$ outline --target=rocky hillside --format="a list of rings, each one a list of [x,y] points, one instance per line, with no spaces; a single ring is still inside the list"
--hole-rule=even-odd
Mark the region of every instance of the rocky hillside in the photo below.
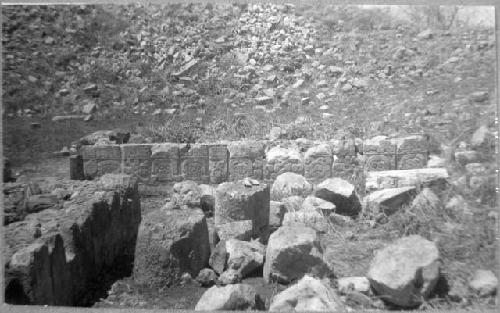
[[[92,130],[120,126],[154,141],[188,142],[244,138],[259,138],[271,137],[290,139],[304,137],[316,139],[350,136],[399,135],[424,131],[433,134],[442,142],[449,142],[461,133],[482,124],[493,126],[495,42],[493,28],[452,28],[448,30],[430,29],[395,19],[380,11],[343,7],[318,8],[313,6],[269,5],[191,4],[158,6],[106,6],[36,7],[8,6],[3,9],[3,96],[7,155],[34,156],[24,151],[35,146],[36,152],[53,152]]]

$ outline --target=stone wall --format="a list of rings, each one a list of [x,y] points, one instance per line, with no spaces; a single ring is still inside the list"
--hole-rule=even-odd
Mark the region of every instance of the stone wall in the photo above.
[[[5,244],[3,248],[5,273],[5,302],[15,304],[68,305],[87,306],[105,295],[106,289],[114,281],[131,273],[136,240],[141,217],[141,210],[137,185],[134,179],[125,175],[106,175],[97,181],[85,181],[73,190],[71,198],[60,209],[47,209],[37,213],[30,214],[22,221],[12,223],[5,227]]]
[[[350,180],[355,170],[381,171],[385,170],[421,168],[426,166],[428,155],[428,143],[425,137],[417,135],[401,138],[390,138],[379,136],[355,145],[354,140],[335,140],[319,142],[300,139],[292,141],[240,141],[192,144],[175,144],[171,143],[149,144],[125,144],[119,145],[83,146],[80,151],[83,161],[83,172],[86,178],[92,179],[107,173],[124,173],[132,175],[138,179],[141,184],[148,186],[161,186],[184,180],[191,180],[201,183],[217,184],[249,177],[268,182],[272,182],[278,175],[287,172],[293,172],[305,176],[313,185],[329,177],[340,177]]]

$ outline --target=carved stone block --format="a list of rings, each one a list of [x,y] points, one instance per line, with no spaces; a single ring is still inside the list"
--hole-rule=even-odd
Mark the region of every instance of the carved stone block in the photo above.
[[[397,155],[396,159],[397,163],[397,169],[411,169],[424,168],[426,167],[429,153],[429,142],[425,136],[418,135],[415,135],[396,139],[395,141],[397,145]]]
[[[304,165],[302,157],[298,149],[294,147],[284,148],[280,146],[276,146],[269,150],[266,155],[266,164],[264,168],[264,179],[275,179],[279,175],[286,172],[293,172],[302,175],[304,174]]]
[[[97,162],[95,159],[92,159],[84,161],[83,166],[84,170],[84,174],[85,178],[90,179],[92,179],[96,177],[97,173]]]
[[[256,141],[242,141],[238,142],[232,142],[227,145],[227,147],[229,154],[229,180],[232,181],[239,180],[248,177],[260,180],[263,178],[263,169],[265,153],[264,150],[264,143]]]
[[[306,179],[313,181],[321,181],[332,176],[332,168],[333,160],[332,147],[326,144],[322,144],[309,148],[304,155],[304,174]]]
[[[98,160],[97,163],[97,175],[100,176],[110,173],[120,173],[121,171],[121,160],[112,159],[110,160]]]
[[[364,169],[368,171],[373,171],[392,170],[396,168],[396,145],[392,142],[385,136],[378,136],[373,138],[365,140],[363,143],[363,152],[365,159]]]
[[[427,161],[428,157],[426,152],[421,152],[423,153],[412,153],[402,154],[397,156],[397,169],[402,170],[425,168],[427,164]]]
[[[180,164],[179,145],[167,143],[165,144],[156,144],[152,145],[151,150],[151,180],[159,182],[167,182],[180,180],[179,168]]]
[[[334,156],[334,161],[332,167],[332,177],[339,177],[351,181],[356,168],[359,166],[355,155],[345,155],[343,156]]]
[[[209,167],[210,183],[217,184],[227,181],[228,175],[228,158],[229,154],[226,145],[213,145],[208,147],[209,159]]]
[[[180,173],[183,180],[191,180],[199,182],[208,183],[209,181],[209,163],[208,146],[199,144],[194,144],[190,145],[182,145],[180,149]]]

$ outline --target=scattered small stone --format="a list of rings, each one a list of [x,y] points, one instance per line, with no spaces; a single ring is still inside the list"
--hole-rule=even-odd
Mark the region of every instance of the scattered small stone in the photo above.
[[[496,293],[498,285],[498,279],[492,271],[488,270],[478,269],[474,274],[470,282],[469,281],[469,286],[477,293],[482,297],[490,296]]]

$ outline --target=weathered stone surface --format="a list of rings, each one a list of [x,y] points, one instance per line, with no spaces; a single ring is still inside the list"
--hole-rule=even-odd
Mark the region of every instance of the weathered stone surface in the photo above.
[[[479,152],[472,150],[468,150],[464,151],[456,151],[454,155],[456,160],[460,165],[465,166],[466,164],[473,163],[477,163],[481,161],[481,157],[479,153]]]
[[[58,198],[54,195],[48,194],[39,194],[37,195],[33,195],[26,198],[24,203],[25,207],[27,213],[34,213],[42,211],[46,209],[51,208],[59,209],[60,207]]]
[[[441,201],[437,195],[429,188],[424,188],[413,200],[411,205],[413,209],[423,212],[429,211],[434,212],[438,212],[442,206]]]
[[[323,215],[327,216],[334,212],[335,212],[336,206],[332,203],[330,202],[314,196],[307,196],[302,204],[302,210],[309,211],[316,211],[323,214]]]
[[[329,275],[331,271],[323,259],[323,252],[316,231],[311,228],[303,226],[296,226],[290,227],[286,226],[282,226],[270,236],[266,252],[266,257],[263,272],[265,282],[275,281],[282,283],[288,283],[293,280],[301,277],[305,274],[313,274],[320,277]]]
[[[241,274],[237,270],[233,269],[228,269],[222,273],[219,277],[218,279],[218,283],[222,285],[237,284],[241,282],[242,280]]]
[[[219,185],[216,190],[215,209],[215,223],[216,227],[220,225],[235,221],[251,220],[253,229],[253,237],[266,236],[268,231],[269,219],[269,210],[270,196],[269,187],[265,184],[254,185],[250,187],[245,187],[242,181],[228,182]]]
[[[24,221],[13,223],[5,227],[5,244],[3,252],[5,270],[6,302],[21,304],[77,305],[89,305],[94,299],[89,292],[97,281],[104,287],[111,282],[102,277],[102,272],[118,266],[124,262],[131,262],[130,256],[134,252],[141,211],[136,181],[124,179],[124,175],[115,175],[121,177],[124,184],[107,186],[99,181],[71,181],[75,195],[65,203],[64,210],[49,209],[28,215]],[[124,271],[131,271],[131,266]],[[107,279],[121,278],[114,276]],[[128,275],[130,272],[120,274]]]
[[[266,158],[266,164],[264,174],[264,178],[273,180],[276,179],[279,175],[287,172],[291,172],[303,175],[303,162],[302,158],[298,149],[294,147],[284,148],[280,146],[276,146],[267,151]]]
[[[244,241],[233,239],[225,241],[226,251],[228,255],[227,262],[227,269],[232,269],[238,272],[242,278],[244,278],[260,267],[263,267],[265,252],[265,246],[257,241]]]
[[[219,239],[222,240],[236,239],[245,241],[249,241],[253,235],[253,224],[252,220],[243,220],[241,221],[237,221],[221,224],[216,226],[216,232]]]
[[[327,144],[319,144],[321,145],[314,146],[310,148],[305,152],[304,159],[304,175],[308,180],[316,182],[317,181],[321,181],[332,176],[332,172],[333,156],[332,149],[331,145]]]
[[[270,232],[272,232],[279,228],[281,225],[286,209],[283,203],[282,202],[274,201],[270,201],[270,209],[269,222],[269,226]]]
[[[271,199],[275,201],[279,201],[286,197],[295,196],[306,196],[312,192],[312,187],[310,183],[301,175],[295,173],[287,172],[277,176],[272,186],[271,191]]]
[[[363,142],[363,153],[365,157],[365,162],[364,166],[365,170],[369,171],[373,171],[392,170],[396,168],[396,145],[389,140],[386,136],[377,136],[373,138],[368,139]]]
[[[416,194],[417,192],[415,187],[409,186],[408,187],[394,188],[389,188],[381,190],[376,191],[368,195],[364,199],[364,212],[374,214],[383,213],[389,215],[393,214],[398,210],[405,204],[409,204],[409,203]]]
[[[69,159],[70,165],[70,179],[73,180],[81,180],[85,179],[83,159],[81,155],[71,155]],[[7,175],[7,178],[4,172],[4,182],[9,181],[9,177]],[[5,169],[4,167],[4,171],[5,173]]]
[[[425,168],[427,164],[429,145],[427,138],[424,136],[416,135],[394,139],[391,141],[396,144],[397,148],[397,169],[402,170]]]
[[[469,285],[471,288],[473,290],[481,296],[483,297],[492,295],[496,293],[498,285],[498,279],[492,271],[488,270],[479,269],[475,271],[475,272],[472,278],[469,282]]]
[[[226,145],[211,145],[208,147],[209,161],[209,169],[210,183],[214,184],[218,184],[224,182],[228,180],[229,153]]]
[[[192,144],[190,145],[182,145],[179,150],[180,154],[180,173],[183,180],[192,180],[198,182],[205,183],[209,183],[210,180],[209,175],[209,153],[207,145],[197,144]]]
[[[404,170],[383,171],[375,172],[367,172],[365,187],[367,191],[389,188],[394,188],[410,186],[417,186],[421,185],[426,186],[431,186],[446,180],[449,176],[447,170],[444,168],[420,168],[422,169]]]
[[[137,177],[141,181],[149,181],[151,174],[151,145],[147,144],[127,144],[125,145],[121,145],[121,151],[123,163],[123,167],[122,169],[124,173]]]
[[[317,197],[335,204],[336,208],[336,213],[351,216],[356,216],[361,210],[361,205],[357,194],[353,185],[343,179],[335,177],[336,178],[330,178],[322,182],[316,187],[315,196]]]
[[[317,231],[317,232],[326,233],[328,229],[328,222],[326,218],[322,214],[317,211],[309,211],[301,210],[303,211],[290,212],[286,212],[284,215],[283,223],[282,221],[283,226],[306,226],[311,228]]]
[[[338,288],[340,293],[346,294],[352,291],[356,291],[365,294],[369,294],[370,292],[370,282],[368,278],[363,276],[359,276],[361,277],[343,277],[339,278],[337,282],[338,284]]]
[[[198,302],[195,307],[195,311],[229,310],[259,310],[263,309],[263,301],[252,286],[245,284],[235,284],[222,287],[213,286],[204,293]]]
[[[212,269],[217,273],[219,274],[223,273],[226,267],[226,266],[228,255],[226,248],[226,246],[225,241],[221,240],[216,246],[214,250],[211,253],[209,260],[209,264]]]
[[[263,179],[263,168],[265,155],[263,143],[258,141],[235,141],[228,144],[227,148],[229,152],[229,181],[239,180],[248,177],[259,179]]]
[[[208,216],[213,216],[215,208],[215,192],[216,188],[213,186],[205,184],[200,184],[199,187],[201,191],[200,203],[202,211]]]
[[[139,283],[158,288],[178,283],[183,273],[189,273],[192,277],[196,277],[201,269],[205,267],[208,263],[210,252],[207,223],[202,211],[184,210],[155,210],[145,216],[139,229],[134,264],[134,280]]]
[[[175,181],[179,179],[179,164],[180,162],[179,145],[167,143],[165,144],[153,144],[151,147],[151,182],[164,182]]]
[[[334,161],[332,167],[332,176],[350,180],[356,168],[359,166],[356,155],[354,140],[332,140],[331,142],[334,147],[333,151],[334,155]]]
[[[332,287],[318,279],[306,275],[295,284],[278,294],[273,298],[269,309],[270,311],[283,312],[300,311],[298,312],[316,311],[343,312],[345,308],[340,298]]]
[[[201,286],[206,287],[210,287],[214,285],[216,283],[217,279],[217,275],[212,269],[208,268],[205,268],[201,270],[195,280],[199,282]]]
[[[402,238],[383,248],[377,251],[374,258],[371,262],[367,277],[370,279],[371,285],[374,291],[378,295],[384,295],[383,300],[402,307],[414,307],[419,305],[427,298],[428,298],[434,289],[438,280],[440,273],[439,251],[435,243],[429,241],[417,235]]]
[[[305,199],[303,197],[299,196],[293,196],[282,199],[283,204],[285,208],[285,212],[293,212],[302,210],[303,204]]]
[[[186,206],[192,208],[201,208],[201,199],[202,191],[196,182],[187,180],[181,182],[175,183],[173,187],[173,193],[171,198],[171,202],[175,204],[175,206],[181,207],[185,205]]]

